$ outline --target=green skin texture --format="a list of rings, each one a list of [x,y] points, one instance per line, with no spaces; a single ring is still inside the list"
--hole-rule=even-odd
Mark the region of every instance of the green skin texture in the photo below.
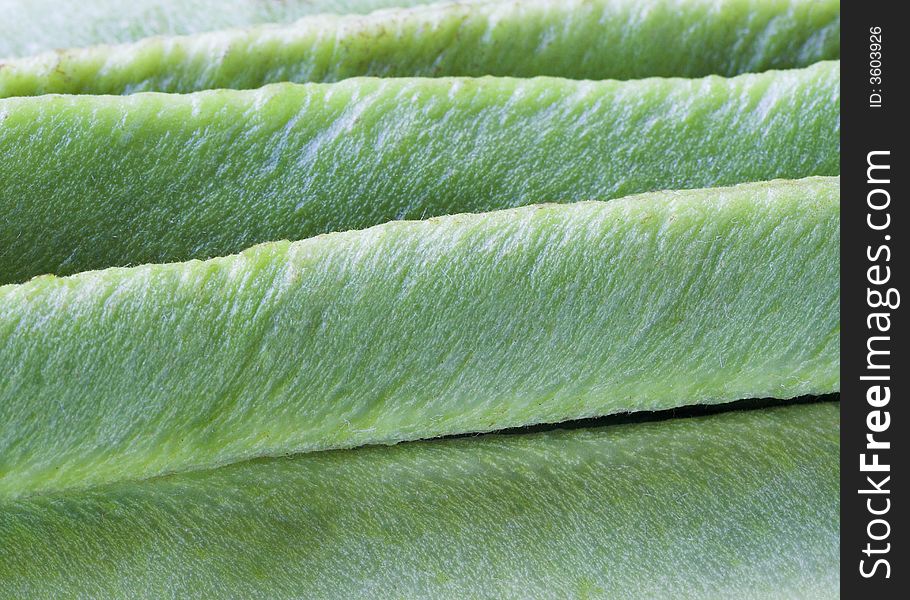
[[[14,598],[167,598],[676,598],[836,598],[839,593],[839,403],[827,402],[649,423],[541,433],[432,441],[253,461],[217,469],[136,482],[122,482],[91,490],[0,501],[0,596]]]
[[[555,76],[584,79],[629,79],[656,76],[698,77],[712,74],[727,75],[806,66],[819,60],[839,59],[840,12],[838,0],[735,0],[719,5],[715,0],[533,0],[521,2],[448,3],[363,15],[306,17],[295,24],[167,38],[154,38],[123,46],[105,46],[49,53],[33,58],[7,62],[0,70],[0,97],[38,95],[47,93],[116,94],[144,91],[187,92],[218,88],[250,89],[277,82],[329,82],[357,76]]]
[[[49,50],[107,43],[129,42],[156,35],[178,35],[272,22],[289,22],[307,15],[323,13],[366,13],[382,8],[429,4],[432,0],[130,0],[0,0],[0,57],[25,56]]]
[[[25,284],[0,287],[0,495],[24,494],[151,476],[261,456],[407,440],[626,412],[757,397],[787,398],[839,390],[839,178],[814,178],[705,190],[657,193],[610,202],[534,206],[496,212],[387,223],[367,230],[331,234],[301,241],[264,244],[226,258],[88,272],[65,278],[43,276]]]
[[[141,94],[126,97],[54,96],[0,99],[0,285],[47,273],[65,275],[90,269],[206,258],[238,252],[256,243],[362,228],[394,220],[499,209],[535,203],[610,199],[647,191],[706,187],[772,179],[839,174],[839,62],[826,62],[804,69],[722,78],[587,82],[553,78],[351,79],[332,84],[277,84],[253,91],[218,90],[187,95]]]

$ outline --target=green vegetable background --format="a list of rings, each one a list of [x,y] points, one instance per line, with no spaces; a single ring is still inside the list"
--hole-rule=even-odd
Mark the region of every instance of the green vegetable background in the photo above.
[[[833,598],[839,594],[840,3],[828,0],[445,0],[0,1],[0,183],[0,598]]]

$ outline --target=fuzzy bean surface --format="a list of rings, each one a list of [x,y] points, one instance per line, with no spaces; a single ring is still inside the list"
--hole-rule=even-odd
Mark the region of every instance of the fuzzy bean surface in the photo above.
[[[149,36],[186,34],[274,22],[290,22],[306,15],[326,13],[367,13],[380,8],[411,6],[430,3],[434,0],[95,0],[0,0],[0,58],[30,55],[45,51],[93,45],[135,41]]]
[[[87,272],[64,278],[44,275],[25,284],[0,287],[0,496],[63,489],[218,465],[254,457],[483,431],[586,417],[757,397],[786,398],[839,391],[839,178],[814,178],[715,189],[657,193],[608,202],[529,206],[511,210],[388,223],[370,229],[260,245],[228,258]]]
[[[0,285],[48,273],[62,275],[107,267],[201,259],[235,253],[259,242],[302,239],[326,232],[360,229],[393,220],[500,209],[536,203],[610,199],[642,192],[727,185],[750,181],[840,174],[839,62],[825,62],[803,69],[724,78],[581,81],[554,78],[352,79],[333,84],[277,84],[251,91],[218,90],[182,95],[148,93],[124,97],[52,96],[0,99]]]
[[[655,76],[699,77],[711,74],[727,75],[806,66],[815,62],[839,58],[840,13],[838,0],[727,0],[528,0],[437,4],[361,15],[323,15],[304,18],[293,24],[200,34],[186,37],[158,37],[123,46],[103,46],[46,53],[35,57],[5,62],[0,68],[0,97],[37,95],[46,93],[117,94],[145,91],[186,92],[218,88],[250,89],[277,82],[329,82],[357,76],[401,77],[412,76],[555,76],[582,79],[630,79]]]
[[[556,598],[834,598],[839,588],[839,404],[821,403],[591,429],[423,442],[250,461],[224,468],[21,499],[0,498],[0,593],[3,597],[180,598]]]

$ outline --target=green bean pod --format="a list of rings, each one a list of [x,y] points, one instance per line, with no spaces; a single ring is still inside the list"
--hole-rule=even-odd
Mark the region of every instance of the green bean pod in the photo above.
[[[260,245],[233,256],[210,260],[103,270],[0,287],[0,494],[29,493],[152,476],[255,457],[482,431],[623,412],[673,408],[685,403],[717,403],[752,397],[787,398],[839,390],[839,179],[813,178],[714,189],[657,193],[615,201],[530,206],[511,210],[388,223],[370,229]]]
[[[544,433],[443,440],[252,461],[223,468],[140,481],[126,481],[89,490],[0,500],[0,596],[56,599],[62,595],[97,598],[471,598],[834,598],[839,592],[839,422],[837,402],[807,405],[725,413],[707,417]]]
[[[199,34],[193,36],[153,38],[122,46],[101,46],[47,53],[36,57],[7,62],[0,71],[0,97],[37,95],[46,93],[117,94],[142,91],[187,92],[218,88],[250,89],[277,82],[329,82],[357,76],[555,76],[583,79],[627,79],[657,76],[699,77],[711,74],[731,76],[746,72],[807,66],[815,62],[839,58],[840,13],[838,0],[737,0],[718,3],[713,0],[533,0],[447,3],[361,15],[322,15],[304,18],[293,24]]]
[[[76,0],[0,0],[0,57],[20,57],[51,50],[103,44],[131,42],[150,36],[187,34],[275,22],[291,22],[304,16],[325,13],[367,13],[380,8],[412,6],[431,3],[435,0],[135,0],[92,0],[87,2]]]
[[[0,283],[20,282],[44,273],[66,274],[105,267],[200,259],[234,253],[259,242],[300,239],[327,232],[360,229],[392,220],[499,209],[541,202],[604,200],[647,191],[729,185],[740,182],[839,174],[839,62],[829,62],[802,69],[726,78],[587,81],[548,78],[410,79],[351,79],[335,84],[278,84],[252,91],[217,90],[187,95],[144,94],[122,97],[56,96],[0,99]]]

